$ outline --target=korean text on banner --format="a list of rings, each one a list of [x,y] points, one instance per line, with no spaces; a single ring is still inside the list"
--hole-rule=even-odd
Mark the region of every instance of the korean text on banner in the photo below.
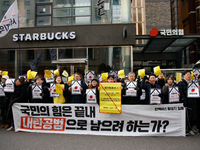
[[[100,96],[100,103],[99,108],[100,106],[100,111],[98,112],[103,113],[110,113],[121,114],[121,83],[100,83],[100,92],[99,90]]]
[[[54,104],[26,103],[14,103],[12,107],[13,111],[13,115],[15,124],[15,130],[20,131],[32,132],[49,133],[71,134],[94,135],[100,135],[123,136],[185,136],[185,110],[182,104],[148,105],[122,105],[122,110],[123,110],[121,114],[111,114],[99,113],[99,106],[96,104]]]

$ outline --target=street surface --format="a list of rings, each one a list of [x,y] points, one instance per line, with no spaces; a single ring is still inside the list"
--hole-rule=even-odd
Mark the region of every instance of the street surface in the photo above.
[[[53,149],[62,150],[119,150],[200,150],[200,136],[176,137],[129,137],[107,136],[80,135],[62,134],[36,133],[20,132],[16,133],[13,131],[6,132],[8,131],[5,129],[0,129],[0,150],[55,150]]]

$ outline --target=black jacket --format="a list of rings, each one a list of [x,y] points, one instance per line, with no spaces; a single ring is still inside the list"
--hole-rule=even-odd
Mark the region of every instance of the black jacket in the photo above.
[[[11,96],[10,101],[11,103],[20,102],[28,102],[27,99],[27,89],[25,84],[21,84],[23,85],[17,86],[15,84],[15,89],[13,94]]]
[[[130,96],[126,96],[126,91],[127,89],[126,84],[123,84],[122,97],[122,104],[140,104],[141,103],[140,98],[141,94],[142,96],[142,91],[140,87],[140,83],[138,82],[137,81],[137,86],[135,90],[137,90],[137,96],[135,97]]]
[[[29,102],[34,103],[48,103],[49,101],[49,91],[47,86],[43,84],[42,85],[42,94],[41,92],[42,99],[33,99],[32,94],[32,85],[37,84],[35,83],[31,84],[30,84],[28,88],[28,93],[27,91],[28,95],[28,98]]]

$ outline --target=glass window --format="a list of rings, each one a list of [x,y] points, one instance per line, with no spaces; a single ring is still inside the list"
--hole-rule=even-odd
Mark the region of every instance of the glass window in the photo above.
[[[103,1],[96,1],[92,3],[92,24],[111,24],[111,15],[110,0],[105,0]],[[117,5],[112,5],[115,6],[119,6]],[[121,9],[120,7],[120,11],[121,13]]]
[[[74,8],[73,11],[73,15],[76,16],[88,15],[92,14],[91,13],[90,7],[82,7],[80,8]]]
[[[142,35],[142,23],[138,23],[138,34],[141,35]]]
[[[37,21],[36,19],[37,23],[37,26],[50,25],[51,25],[51,16],[43,16],[41,17],[37,17]]]
[[[58,59],[64,59],[69,58],[67,59],[73,58],[73,49],[58,49],[59,55]]]
[[[10,6],[10,2],[8,1],[4,1],[4,6],[9,7]]]
[[[34,50],[28,50],[27,52],[27,56],[28,60],[33,60],[34,58]]]
[[[132,14],[133,22],[136,22],[136,8],[133,8],[132,10]]]
[[[87,17],[73,17],[73,25],[87,24],[91,24],[91,17],[89,16]]]
[[[77,7],[78,6],[91,6],[91,0],[73,0],[73,6]]]
[[[54,0],[36,0],[37,3],[45,3],[52,2]]]
[[[26,0],[25,3],[26,6],[29,6],[30,5],[30,1],[28,0]]]
[[[71,17],[67,18],[63,17],[57,17],[59,18],[54,18],[53,21],[53,25],[56,26],[67,25],[71,25]]]
[[[86,58],[86,48],[75,48],[74,51],[74,57],[72,58]]]
[[[68,9],[64,8],[66,9],[54,9],[53,12],[53,17],[66,17],[71,16],[71,8],[66,8]]]
[[[141,6],[141,0],[137,0],[137,6]]]
[[[125,70],[125,74],[127,74],[130,72],[131,68],[131,52],[130,47],[102,47],[100,48],[94,48],[94,58],[96,59],[89,59],[89,70],[94,70],[96,74],[101,74],[101,72],[109,72],[110,70],[114,70],[119,71],[117,70],[123,69]]]
[[[142,9],[140,8],[138,8],[138,22],[142,22]]]
[[[51,5],[40,5],[42,6],[37,6],[37,15],[40,15],[51,14]]]
[[[71,6],[72,0],[54,0],[53,3],[54,8],[58,8],[67,7],[71,7],[72,5]]]

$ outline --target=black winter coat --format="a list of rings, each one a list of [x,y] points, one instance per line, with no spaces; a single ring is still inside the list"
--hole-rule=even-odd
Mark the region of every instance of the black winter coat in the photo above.
[[[185,107],[188,107],[187,112],[188,110],[188,116],[190,120],[190,121],[195,122],[196,122],[197,118],[197,99],[195,98],[187,98],[188,83],[187,83],[185,79],[182,80],[182,81],[178,83],[179,90],[181,99],[181,102],[183,102]]]

